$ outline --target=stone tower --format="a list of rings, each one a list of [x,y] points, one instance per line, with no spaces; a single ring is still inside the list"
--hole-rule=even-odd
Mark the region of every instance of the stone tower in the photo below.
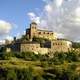
[[[32,40],[33,37],[37,35],[37,23],[33,22],[30,24],[30,39]]]

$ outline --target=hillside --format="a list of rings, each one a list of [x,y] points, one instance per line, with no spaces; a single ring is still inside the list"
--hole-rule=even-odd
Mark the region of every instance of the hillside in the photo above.
[[[5,79],[10,80],[80,80],[80,53],[74,52],[76,51],[73,51],[65,53],[61,52],[61,53],[56,52],[53,56],[43,55],[38,54],[38,55],[35,54],[31,52],[19,53],[6,53],[0,54],[0,80],[7,80]]]

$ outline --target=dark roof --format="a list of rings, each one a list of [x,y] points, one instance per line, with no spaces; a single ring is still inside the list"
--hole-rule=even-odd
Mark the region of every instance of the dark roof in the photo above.
[[[26,29],[26,32],[29,32],[30,30],[30,28]]]
[[[54,31],[46,30],[42,30],[38,29],[38,31],[43,31],[48,32],[52,32]]]
[[[30,28],[25,29],[28,30],[30,30]]]
[[[35,22],[30,23],[33,24],[37,25],[37,23]]]
[[[15,43],[20,44],[40,44],[37,42],[31,41],[33,42],[27,41],[23,41],[19,42],[15,42]]]
[[[62,38],[57,38],[57,40],[59,40],[70,41],[70,40]]]

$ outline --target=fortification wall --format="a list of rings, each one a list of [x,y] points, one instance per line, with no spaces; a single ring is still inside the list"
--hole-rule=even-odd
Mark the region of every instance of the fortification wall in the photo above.
[[[37,51],[38,49],[39,47],[40,49],[40,44],[37,44],[33,43],[35,44],[28,43],[24,43],[26,44],[22,43],[20,49],[21,52],[31,51],[34,52],[32,51]]]
[[[47,54],[48,52],[48,48],[42,48],[41,49],[40,44],[21,44],[21,52],[25,52],[30,51],[35,53],[36,54],[40,53],[40,54],[44,55],[42,54]]]
[[[58,52],[69,52],[67,51],[71,50],[71,45],[72,45],[70,41],[60,40],[55,40],[51,42],[51,53],[52,51],[55,52],[57,51]]]

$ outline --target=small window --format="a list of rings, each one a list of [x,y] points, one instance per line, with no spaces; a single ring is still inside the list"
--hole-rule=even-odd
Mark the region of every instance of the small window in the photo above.
[[[52,33],[49,34],[52,35]]]
[[[38,48],[37,46],[36,48]]]
[[[34,26],[31,27],[34,29]]]
[[[57,43],[56,44],[57,46]]]
[[[41,34],[41,32],[38,33]]]
[[[60,45],[60,43],[57,44]]]

